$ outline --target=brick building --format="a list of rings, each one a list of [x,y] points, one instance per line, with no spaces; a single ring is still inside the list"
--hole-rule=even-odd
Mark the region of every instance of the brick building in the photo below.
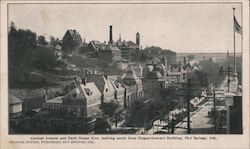
[[[67,30],[64,36],[62,42],[63,40],[63,50],[66,52],[72,52],[73,50],[74,49],[82,43],[82,39],[79,33],[75,30]]]
[[[142,80],[137,77],[135,71],[132,69],[128,69],[124,75],[122,77],[122,82],[123,86],[125,89],[125,107],[127,108],[131,107],[130,106],[135,100],[144,96],[142,85]]]

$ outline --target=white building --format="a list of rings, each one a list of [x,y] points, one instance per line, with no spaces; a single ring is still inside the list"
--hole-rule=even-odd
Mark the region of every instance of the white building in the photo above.
[[[22,105],[23,101],[12,95],[9,95],[9,111],[10,117],[16,117],[20,115],[22,111]]]

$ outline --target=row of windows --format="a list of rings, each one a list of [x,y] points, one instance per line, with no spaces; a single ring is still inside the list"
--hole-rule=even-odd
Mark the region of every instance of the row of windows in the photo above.
[[[136,99],[134,98],[139,98],[143,96],[143,92],[141,90],[140,92],[139,90],[138,95],[137,97],[137,93],[133,93],[129,96],[128,94],[127,98],[128,102],[130,100]]]
[[[44,104],[43,107],[49,109],[60,109],[62,106],[59,104]]]

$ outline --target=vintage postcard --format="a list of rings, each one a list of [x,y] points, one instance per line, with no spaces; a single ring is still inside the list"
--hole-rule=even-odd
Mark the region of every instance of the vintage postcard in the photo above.
[[[249,137],[249,0],[223,0],[207,1],[203,0],[187,1],[51,1],[26,1],[2,0],[1,5],[1,101],[1,144],[0,148],[6,149],[57,148],[193,148],[224,148],[245,149],[250,148]]]

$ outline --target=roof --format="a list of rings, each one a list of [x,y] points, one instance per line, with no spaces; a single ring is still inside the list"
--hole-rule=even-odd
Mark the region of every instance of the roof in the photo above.
[[[9,104],[16,104],[24,102],[23,101],[14,96],[10,94],[9,95]]]
[[[80,88],[82,92],[83,91],[85,99],[86,98],[88,98],[90,96],[101,96],[101,93],[97,87],[94,82],[88,82],[90,83],[86,83],[86,85],[82,84],[80,84]]]
[[[154,72],[149,72],[146,77],[146,78],[151,79],[158,79],[156,80],[161,79],[163,78],[162,74],[158,71],[157,72],[153,71]]]
[[[72,37],[80,37],[80,34],[75,30],[68,30],[68,31]]]
[[[75,30],[74,30],[70,29],[72,30],[67,30],[67,31],[64,36],[63,39],[63,40],[68,39],[64,37],[67,37],[69,34],[71,36],[73,40],[78,40],[82,41],[80,34]]]
[[[109,44],[106,48],[106,50],[115,51],[120,51],[120,49],[118,47],[110,45]]]
[[[91,40],[89,44],[93,46],[92,47],[98,50],[104,50],[104,47],[100,41],[92,40],[92,42]]]
[[[63,99],[63,96],[59,96],[57,97],[56,97],[52,99],[46,101],[46,103],[53,103],[62,104],[63,102],[62,97]]]
[[[188,64],[184,65],[183,68],[185,70],[189,67],[192,71],[192,67],[189,62]]]
[[[117,41],[116,44],[119,48],[121,46],[130,47],[137,46],[134,42],[130,41],[124,41],[126,40],[122,41]]]
[[[128,46],[137,46],[135,43],[131,41],[127,41]]]
[[[87,78],[87,82],[93,82],[95,83],[97,87],[100,91],[102,94],[105,90],[105,88],[109,90],[107,91],[114,91],[114,89],[111,82],[110,77],[109,79],[108,75],[106,79],[105,76],[101,74],[90,74],[92,75],[88,75]]]
[[[121,86],[123,85],[119,82],[114,80],[111,80],[112,86],[113,84],[114,89],[118,91],[118,90],[125,89]]]
[[[127,85],[129,86],[134,85],[141,85],[142,81],[137,77],[135,72],[132,68],[128,70],[127,71],[123,76],[123,81],[122,82]]]
[[[101,92],[105,91],[104,90],[104,84],[105,84],[102,74],[91,74],[87,76],[87,82],[95,82],[96,85]]]

